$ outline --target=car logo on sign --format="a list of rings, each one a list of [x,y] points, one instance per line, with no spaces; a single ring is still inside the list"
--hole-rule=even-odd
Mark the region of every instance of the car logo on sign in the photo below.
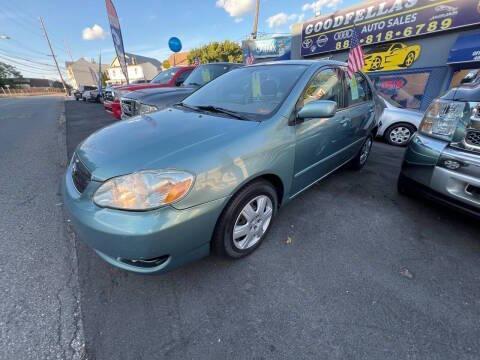
[[[316,43],[318,47],[323,47],[328,41],[328,37],[326,35],[322,35],[317,39]]]
[[[335,41],[344,40],[351,38],[353,35],[353,30],[351,29],[347,29],[349,30],[338,31],[340,32],[335,33],[334,38]]]
[[[302,47],[306,49],[310,48],[312,46],[313,42],[313,40],[311,39],[305,39],[302,43]]]

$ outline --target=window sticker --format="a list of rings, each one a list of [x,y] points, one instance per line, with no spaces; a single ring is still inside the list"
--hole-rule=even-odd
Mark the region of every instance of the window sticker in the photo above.
[[[350,79],[350,83],[351,99],[354,101],[359,99],[359,95],[358,84],[355,75]]]

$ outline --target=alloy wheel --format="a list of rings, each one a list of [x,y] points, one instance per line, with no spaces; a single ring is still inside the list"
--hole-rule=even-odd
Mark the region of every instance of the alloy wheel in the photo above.
[[[409,128],[408,128],[404,126],[398,126],[390,131],[389,137],[392,143],[400,145],[406,144],[410,138],[412,134]]]
[[[240,250],[245,250],[250,248],[259,242],[270,226],[273,214],[273,205],[271,199],[265,195],[261,195],[248,202],[237,217],[233,230],[233,244]]]
[[[415,55],[413,53],[409,53],[407,56],[406,60],[405,61],[405,66],[408,67],[412,65],[414,61],[415,57]]]
[[[362,165],[367,161],[369,154],[371,150],[372,144],[372,139],[369,137],[365,142],[362,148],[360,158],[360,162]]]

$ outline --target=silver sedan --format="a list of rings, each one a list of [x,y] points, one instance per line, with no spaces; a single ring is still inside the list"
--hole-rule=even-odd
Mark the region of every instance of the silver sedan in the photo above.
[[[423,113],[419,111],[410,109],[403,108],[398,104],[392,100],[381,95],[379,97],[384,104],[384,109],[379,121],[379,129],[377,135],[384,138],[387,143],[397,146],[406,146],[409,140],[417,130],[423,117]]]

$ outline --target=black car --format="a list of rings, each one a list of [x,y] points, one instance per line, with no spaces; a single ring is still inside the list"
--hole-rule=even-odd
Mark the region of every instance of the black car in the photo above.
[[[163,109],[176,103],[180,102],[199,88],[216,78],[232,70],[244,66],[241,64],[221,62],[219,63],[211,63],[198,66],[186,79],[182,85],[178,87],[154,88],[138,90],[127,94],[121,99],[122,118],[128,118],[132,116],[144,114]]]

